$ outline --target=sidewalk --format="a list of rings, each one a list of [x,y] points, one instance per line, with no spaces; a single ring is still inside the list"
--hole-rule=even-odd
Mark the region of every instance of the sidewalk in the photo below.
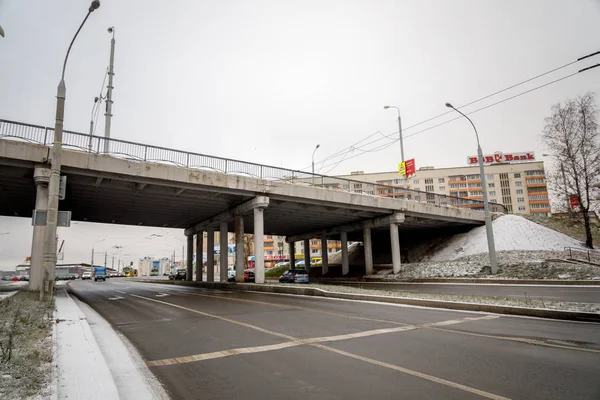
[[[150,371],[137,351],[125,337],[116,331],[102,317],[86,304],[68,294],[65,287],[57,288],[55,300],[56,310],[56,360],[58,372],[57,381],[57,399],[82,400],[94,399],[111,400],[160,400],[169,398],[161,385]]]
[[[80,400],[95,399],[119,399],[117,388],[106,362],[95,340],[85,315],[67,293],[65,288],[57,289],[55,300],[56,311],[55,315],[56,321],[56,361],[58,369],[57,384],[57,399],[76,399]]]

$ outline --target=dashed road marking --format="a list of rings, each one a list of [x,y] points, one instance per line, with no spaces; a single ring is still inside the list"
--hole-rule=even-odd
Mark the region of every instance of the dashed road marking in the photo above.
[[[108,298],[108,300],[119,300],[124,299],[124,297],[116,296],[112,298]]]
[[[149,367],[154,367],[200,361],[231,356],[241,354],[248,354],[282,349],[306,344],[324,350],[406,374],[474,394],[493,400],[508,400],[508,398],[423,373],[406,368],[333,348],[312,342],[308,339],[302,339],[269,330],[250,324],[223,317],[167,302],[137,295],[131,295],[138,298],[155,302],[242,326],[275,336],[288,339],[288,342],[272,345],[232,349],[222,351],[146,362]],[[442,321],[437,323],[423,324],[430,326],[442,326],[483,319],[500,318],[494,315],[487,315],[482,317],[472,317],[459,320]],[[393,328],[370,331],[368,336],[405,330],[410,330],[409,326],[404,326]],[[345,335],[338,335],[335,340],[333,337],[319,338],[324,341],[337,340],[342,336],[354,337],[360,333]],[[414,325],[411,329],[417,329],[419,325]]]

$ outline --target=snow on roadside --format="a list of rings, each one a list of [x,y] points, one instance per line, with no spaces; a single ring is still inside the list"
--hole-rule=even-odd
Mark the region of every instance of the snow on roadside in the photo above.
[[[567,247],[584,248],[580,242],[566,235],[543,226],[517,215],[505,215],[498,218],[493,222],[494,234],[494,239],[497,251],[529,250],[562,251]],[[473,229],[467,233],[455,235],[442,249],[423,261],[441,261],[456,260],[463,257],[487,252],[487,242],[485,226],[481,226]]]

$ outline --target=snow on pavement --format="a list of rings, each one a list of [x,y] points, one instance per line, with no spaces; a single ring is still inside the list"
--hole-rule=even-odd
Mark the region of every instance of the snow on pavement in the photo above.
[[[497,251],[533,250],[562,251],[567,247],[583,248],[582,244],[574,238],[545,227],[520,216],[514,215],[505,215],[498,218],[493,222],[494,238]],[[425,261],[443,261],[456,260],[463,257],[488,252],[485,226],[481,226],[463,234],[455,235],[445,246]]]

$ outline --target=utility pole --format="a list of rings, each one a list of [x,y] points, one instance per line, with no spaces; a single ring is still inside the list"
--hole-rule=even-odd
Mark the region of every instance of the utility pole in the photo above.
[[[107,252],[105,252],[104,262],[104,266],[106,269],[107,265]]]
[[[112,112],[112,102],[113,104],[112,95],[113,86],[114,66],[115,36],[115,30],[114,26],[108,28],[108,32],[112,34],[110,56],[108,76],[109,76],[108,81],[107,91],[105,121],[105,138],[104,153],[109,153],[109,144],[111,124]]]

